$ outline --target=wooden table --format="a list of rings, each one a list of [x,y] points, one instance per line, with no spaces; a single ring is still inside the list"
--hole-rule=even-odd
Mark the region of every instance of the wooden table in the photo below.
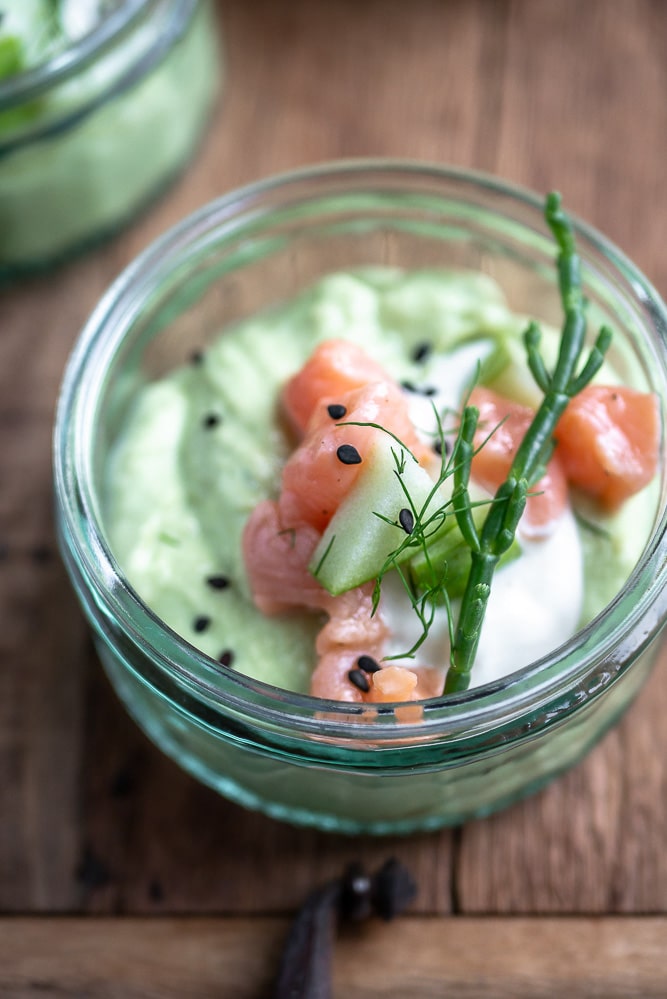
[[[258,997],[267,995],[289,919],[308,891],[356,857],[373,865],[392,853],[409,865],[420,885],[411,914],[388,925],[370,924],[355,938],[344,935],[335,952],[336,997],[429,997],[666,996],[667,970],[663,966],[667,925],[667,686],[664,661],[628,715],[581,765],[541,794],[492,819],[405,840],[346,839],[287,827],[229,804],[188,777],[156,750],[130,722],[103,675],[54,547],[51,519],[50,429],[64,361],[85,318],[111,279],[157,234],[210,197],[272,172],[339,156],[411,157],[486,170],[541,191],[559,187],[569,208],[606,232],[664,292],[667,287],[665,236],[667,140],[667,3],[655,0],[228,0],[220,5],[229,66],[226,93],[195,163],[163,200],[114,242],[55,273],[0,293],[1,436],[0,635],[0,990],[1,996]]]

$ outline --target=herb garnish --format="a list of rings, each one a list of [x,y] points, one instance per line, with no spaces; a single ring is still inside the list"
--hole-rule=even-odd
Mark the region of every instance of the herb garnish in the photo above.
[[[553,372],[549,373],[539,352],[541,334],[536,322],[531,322],[524,336],[529,368],[544,397],[517,451],[507,479],[498,488],[480,531],[474,523],[468,491],[472,453],[472,443],[479,416],[475,407],[465,407],[455,448],[455,468],[454,509],[458,525],[471,550],[472,564],[464,592],[451,651],[451,663],[445,683],[445,693],[463,691],[468,687],[490,591],[491,581],[499,560],[512,544],[520,518],[524,511],[529,488],[541,477],[554,447],[553,436],[557,424],[569,401],[587,385],[601,367],[612,336],[608,327],[602,327],[581,371],[577,374],[585,343],[586,325],[584,302],[581,285],[581,261],[576,249],[571,223],[562,211],[560,194],[553,192],[546,197],[545,218],[558,246],[558,281],[564,317],[558,356]]]
[[[539,350],[541,335],[538,325],[531,321],[524,336],[529,368],[544,397],[516,453],[508,475],[491,500],[473,502],[469,490],[472,460],[476,452],[473,441],[478,427],[479,411],[465,402],[453,446],[450,448],[436,407],[437,441],[435,449],[442,457],[440,474],[423,506],[418,511],[402,479],[407,454],[414,456],[396,437],[401,449],[392,451],[396,474],[407,501],[396,522],[376,512],[383,521],[406,530],[408,515],[413,517],[412,529],[387,558],[374,582],[373,613],[378,609],[383,578],[389,570],[396,569],[422,627],[422,633],[410,650],[387,659],[411,658],[427,637],[435,615],[435,603],[444,603],[448,613],[451,653],[444,693],[466,691],[477,650],[495,569],[515,543],[515,534],[532,487],[543,476],[554,447],[553,432],[570,399],[580,392],[599,371],[611,341],[611,331],[603,325],[585,363],[581,365],[586,333],[585,305],[581,285],[581,262],[576,249],[571,223],[562,211],[560,195],[552,191],[545,200],[545,219],[558,245],[558,281],[564,316],[558,356],[552,373],[548,372]],[[452,515],[470,556],[470,569],[462,589],[462,598],[456,626],[446,583],[447,566],[433,564],[438,540]],[[425,583],[418,592],[401,567],[406,548],[419,549],[426,564]],[[441,486],[451,475],[454,487],[451,498],[432,510]]]

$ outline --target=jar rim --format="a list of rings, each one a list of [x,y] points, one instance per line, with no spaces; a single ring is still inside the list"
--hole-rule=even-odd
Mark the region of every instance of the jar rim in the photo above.
[[[42,94],[56,85],[65,82],[87,67],[125,37],[138,23],[154,0],[125,0],[121,6],[102,19],[92,30],[44,61],[24,71],[0,81],[0,110],[20,105]],[[188,15],[192,12],[198,0],[178,0]]]
[[[594,676],[604,655],[609,656],[654,604],[655,610],[641,647],[648,645],[661,628],[667,608],[667,516],[664,500],[651,536],[631,576],[614,600],[588,625],[551,653],[495,682],[425,702],[422,721],[397,725],[391,704],[370,722],[360,715],[365,706],[323,700],[269,685],[216,663],[170,629],[139,597],[124,577],[109,548],[99,519],[85,448],[90,413],[103,383],[104,360],[109,359],[150,295],[158,290],[162,280],[196,250],[200,251],[245,221],[261,219],[262,210],[293,203],[309,184],[321,197],[339,189],[381,182],[405,188],[421,182],[456,185],[467,191],[496,195],[542,219],[543,199],[533,192],[481,172],[408,160],[386,159],[355,159],[320,164],[276,175],[232,191],[204,205],[158,238],[121,273],[99,302],[82,331],[67,366],[58,403],[54,437],[54,477],[64,559],[75,559],[96,599],[167,678],[174,680],[196,698],[202,697],[222,711],[232,711],[250,721],[276,727],[306,741],[331,739],[347,748],[400,741],[403,747],[439,737],[459,739],[508,723],[546,705]],[[667,309],[653,286],[622,252],[594,228],[570,215],[577,240],[599,251],[626,280],[636,300],[648,307],[664,348],[667,337]],[[160,649],[149,636],[159,635]]]

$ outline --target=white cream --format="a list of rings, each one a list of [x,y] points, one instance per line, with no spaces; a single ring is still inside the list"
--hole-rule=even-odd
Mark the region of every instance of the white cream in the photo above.
[[[552,651],[573,635],[580,621],[583,599],[583,555],[577,524],[569,507],[561,517],[556,528],[547,539],[536,541],[525,541],[519,536],[522,546],[521,557],[497,571],[494,577],[472,677],[472,686],[491,682],[527,665]]]
[[[476,340],[457,349],[448,354],[439,356],[429,365],[424,381],[424,386],[436,391],[433,395],[428,396],[418,392],[410,393],[408,398],[410,418],[419,434],[425,442],[432,443],[437,430],[434,408],[440,413],[459,411],[462,399],[472,385],[480,362],[491,352],[493,346],[490,340]],[[445,417],[442,423],[446,426],[451,426],[451,421]]]

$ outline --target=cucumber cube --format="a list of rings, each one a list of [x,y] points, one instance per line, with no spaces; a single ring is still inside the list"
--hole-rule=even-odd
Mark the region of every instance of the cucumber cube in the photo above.
[[[419,465],[409,453],[387,435],[364,458],[365,468],[354,487],[343,501],[325,531],[309,565],[309,570],[331,594],[337,595],[377,577],[383,568],[388,557],[404,543],[409,534],[399,520],[409,527],[410,517],[400,511],[412,511],[411,504],[423,520],[449,502],[450,494],[445,483],[428,502],[436,484],[427,471]],[[396,559],[398,563],[410,558],[416,550],[416,546],[407,546]]]

